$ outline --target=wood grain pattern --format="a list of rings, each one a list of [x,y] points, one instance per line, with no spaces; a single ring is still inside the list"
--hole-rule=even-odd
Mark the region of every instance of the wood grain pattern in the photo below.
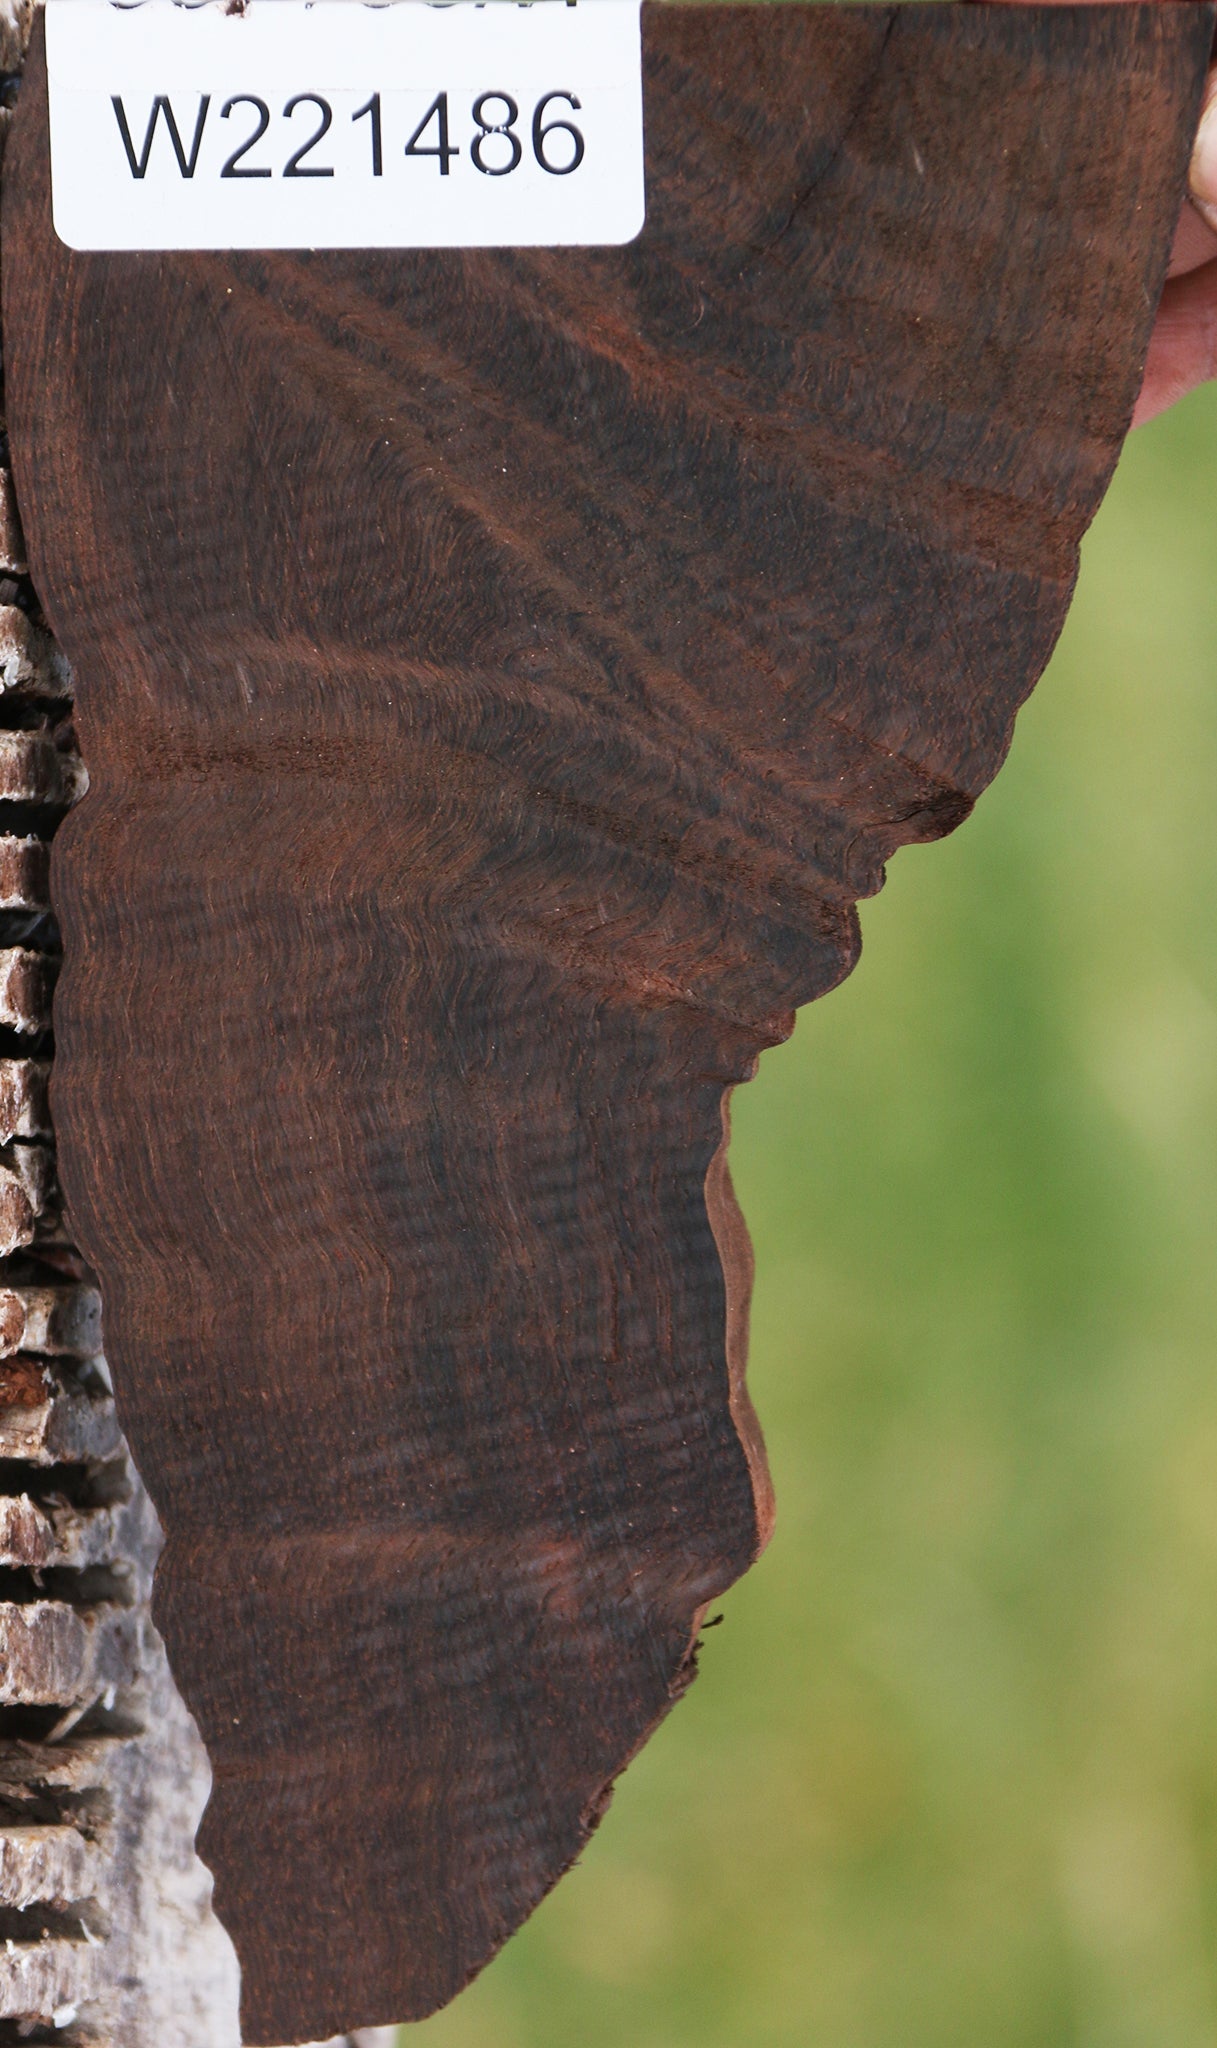
[[[1052,9],[644,9],[649,221],[637,244],[611,251],[75,257],[50,228],[43,56],[37,44],[11,147],[4,216],[6,350],[16,471],[33,572],[76,679],[90,791],[55,842],[52,890],[65,937],[53,1096],[72,1227],[100,1277],[121,1416],[168,1533],[156,1611],[216,1771],[200,1842],[243,1964],[246,2038],[266,2042],[421,2015],[453,1996],[582,1849],[618,1771],[688,1682],[704,1607],[755,1559],[771,1524],[762,1448],[742,1384],[750,1259],[724,1162],[725,1096],[857,958],[856,898],[878,889],[891,851],[953,829],[996,770],[1066,612],[1078,551],[1127,427],[1181,189],[1214,10],[1185,4]]]

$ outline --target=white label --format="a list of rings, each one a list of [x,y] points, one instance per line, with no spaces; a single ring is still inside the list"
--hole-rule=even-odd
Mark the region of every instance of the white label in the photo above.
[[[408,0],[372,7],[341,0],[248,0],[244,13],[156,0],[122,8],[104,0],[48,0],[47,27],[54,221],[60,239],[77,250],[467,247],[616,244],[632,240],[644,224],[644,191],[639,0],[434,5]]]

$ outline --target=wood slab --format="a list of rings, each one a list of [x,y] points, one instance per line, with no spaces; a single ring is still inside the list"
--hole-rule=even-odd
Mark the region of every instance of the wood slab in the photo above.
[[[757,1557],[772,1523],[762,1446],[742,1382],[751,1259],[724,1162],[726,1096],[858,956],[855,900],[878,889],[893,850],[952,830],[995,772],[1066,614],[1078,553],[1128,424],[1182,189],[1214,9],[1170,3],[1081,8],[644,7],[648,225],[625,249],[382,254],[74,256],[52,234],[42,40],[24,87],[4,185],[4,326],[15,465],[36,583],[74,671],[90,792],[54,843],[53,893],[65,940],[53,1101],[72,1225],[100,1280],[120,1413],[168,1535],[155,1610],[216,1773],[200,1843],[243,1965],[246,2039],[277,2042],[427,2014],[469,1980],[585,1846],[615,1776],[689,1682],[704,1609]]]

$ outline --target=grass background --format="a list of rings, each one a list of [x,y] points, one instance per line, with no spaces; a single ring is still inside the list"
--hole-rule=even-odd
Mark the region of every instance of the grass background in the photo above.
[[[423,2048],[1217,2048],[1217,388],[1134,436],[1084,553],[1081,584],[1062,644],[1020,726],[1006,771],[953,840],[897,856],[884,896],[863,908],[865,955],[851,982],[810,1011],[736,1102],[733,1166],[758,1253],[751,1382],[767,1434],[780,1506],[777,1539],[706,1640],[700,1681],[629,1772],[584,1862],[454,2007],[401,2038]]]

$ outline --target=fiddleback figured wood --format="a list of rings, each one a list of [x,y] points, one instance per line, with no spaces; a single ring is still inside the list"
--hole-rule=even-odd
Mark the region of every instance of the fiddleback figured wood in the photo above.
[[[17,479],[40,593],[74,669],[90,791],[55,843],[54,892],[65,935],[55,1100],[72,1222],[101,1280],[120,1411],[168,1533],[155,1610],[216,1772],[200,1842],[243,1965],[247,2038],[262,2041],[427,2013],[467,1980],[581,1849],[615,1775],[688,1681],[703,1608],[753,1561],[770,1525],[763,1455],[742,1383],[749,1258],[722,1151],[725,1095],[857,957],[855,899],[878,888],[892,850],[951,830],[993,774],[1064,618],[1078,550],[1126,430],[1163,273],[1214,16],[1207,5],[1053,9],[644,8],[648,225],[627,249],[352,255],[76,256],[56,244],[49,217],[44,60],[35,48],[5,183],[5,324]]]

